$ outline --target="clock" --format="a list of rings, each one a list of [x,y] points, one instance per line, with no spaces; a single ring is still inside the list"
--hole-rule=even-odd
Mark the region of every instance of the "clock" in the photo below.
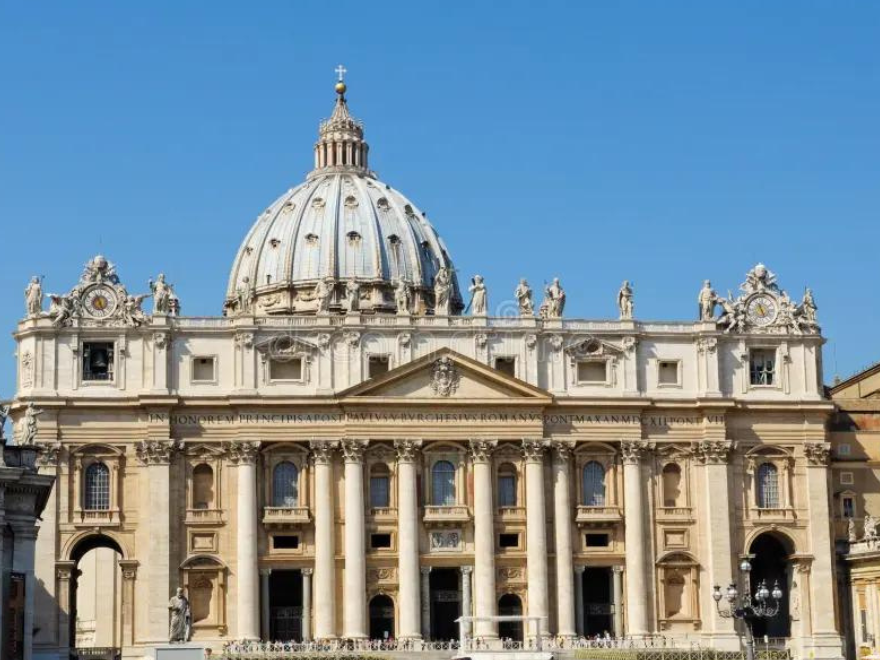
[[[778,313],[778,306],[777,302],[773,297],[764,294],[760,294],[753,297],[747,302],[746,309],[746,317],[754,326],[765,327],[770,325],[776,320]]]
[[[109,287],[102,285],[96,285],[86,290],[83,295],[82,300],[83,310],[90,316],[97,319],[104,319],[112,315],[116,309],[118,304],[118,300],[116,292]]]

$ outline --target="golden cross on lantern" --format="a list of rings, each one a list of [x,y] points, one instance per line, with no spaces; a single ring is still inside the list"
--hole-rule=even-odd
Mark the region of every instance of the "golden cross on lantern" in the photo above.
[[[347,69],[340,63],[335,70],[338,76],[338,82],[344,82],[344,76],[347,72]]]

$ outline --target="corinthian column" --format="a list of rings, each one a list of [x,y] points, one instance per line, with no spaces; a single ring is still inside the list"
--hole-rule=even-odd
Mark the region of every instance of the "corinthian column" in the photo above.
[[[336,638],[335,600],[336,594],[333,487],[333,471],[332,464],[333,452],[339,443],[327,441],[311,441],[315,472],[315,558],[314,581],[314,637],[318,640]]]
[[[810,547],[814,549],[814,558],[810,567],[809,578],[805,581],[811,588],[801,595],[803,616],[812,617],[812,625],[813,645],[831,645],[836,638],[834,600],[832,596],[835,592],[832,540],[830,534],[830,526],[826,523],[830,518],[828,485],[829,477],[830,444],[825,442],[806,442],[804,446],[804,454],[807,461],[806,477],[807,485],[807,496],[810,525],[809,529]]]
[[[151,642],[165,642],[168,638],[168,602],[172,592],[178,585],[172,582],[178,572],[171,573],[170,535],[171,531],[169,498],[170,490],[170,461],[180,446],[179,441],[169,439],[140,441],[135,447],[138,460],[144,467],[149,492],[147,524],[149,529],[149,543],[146,554],[147,596],[146,609],[147,633],[144,638]]]
[[[571,444],[562,441],[553,443],[553,480],[556,584],[557,618],[557,634],[566,637],[576,636],[573,567],[573,555],[571,525],[570,471]]]
[[[419,530],[416,467],[416,454],[421,444],[421,440],[399,440],[394,443],[397,450],[398,508],[398,574],[400,623],[397,637],[404,639],[421,638],[420,586],[419,565]]]
[[[492,473],[490,459],[498,441],[482,440],[471,440],[470,445],[473,460],[474,482],[474,494],[475,616],[480,617],[496,616],[497,612],[494,535],[494,517],[492,497]],[[474,628],[474,637],[497,638],[497,623],[493,621],[476,621]]]
[[[546,528],[546,504],[544,486],[544,449],[547,443],[541,439],[527,439],[522,441],[525,461],[527,540],[528,611],[530,616],[539,616],[542,620],[540,625],[534,622],[531,637],[537,637],[539,629],[543,635],[549,634],[548,626],[549,618],[548,578]]]
[[[342,444],[345,468],[345,533],[344,538],[345,560],[344,597],[343,608],[343,637],[355,639],[368,637],[366,626],[366,576],[364,500],[363,455],[367,443],[363,440],[345,440]]]
[[[625,520],[625,543],[627,579],[626,584],[627,634],[635,636],[646,635],[648,631],[648,619],[647,604],[649,597],[647,587],[646,564],[646,548],[648,542],[644,515],[645,507],[644,486],[642,482],[641,458],[648,445],[643,441],[622,441],[621,452],[624,468]]]
[[[260,639],[260,620],[259,577],[257,555],[258,528],[257,523],[256,464],[260,442],[234,442],[229,445],[230,462],[238,466],[237,509],[237,596],[238,638],[243,640]]]

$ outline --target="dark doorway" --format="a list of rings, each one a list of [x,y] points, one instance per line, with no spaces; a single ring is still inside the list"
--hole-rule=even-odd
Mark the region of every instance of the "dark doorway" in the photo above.
[[[370,629],[370,638],[376,640],[385,640],[394,638],[394,604],[391,598],[386,595],[377,595],[370,602],[369,607]]]
[[[610,635],[613,631],[612,616],[612,575],[610,567],[589,567],[584,570],[582,579],[583,595],[584,600],[583,607],[583,629],[586,636],[604,635],[607,631]]]
[[[121,602],[121,570],[118,562],[123,557],[121,549],[115,541],[107,536],[95,534],[84,538],[72,549],[70,559],[77,563],[72,575],[70,593],[69,639],[74,651],[72,655],[86,657],[93,655],[96,647],[115,656],[122,646],[122,630],[124,614]],[[94,627],[90,630],[84,629],[79,625],[87,618],[93,618]],[[109,599],[110,607],[105,607]]]
[[[270,630],[270,637],[272,641],[302,641],[302,573],[298,570],[273,570],[270,576],[269,594]]]
[[[505,594],[499,600],[498,607],[499,615],[504,616],[522,616],[523,612],[522,602],[518,595],[512,594]],[[499,636],[502,640],[509,639],[520,642],[524,641],[522,621],[501,621],[499,624]]]
[[[779,538],[766,532],[757,537],[752,543],[749,550],[753,555],[750,582],[751,593],[754,594],[759,584],[764,581],[768,589],[772,590],[776,582],[783,591],[783,595],[778,615],[770,619],[754,620],[752,627],[755,637],[788,638],[791,634],[791,626],[789,612],[790,582],[788,578],[790,568],[787,557],[792,553]]]
[[[460,600],[459,575],[458,569],[446,568],[433,568],[429,576],[431,613],[431,638],[435,640],[453,640],[459,638],[459,627],[455,620],[460,616]]]

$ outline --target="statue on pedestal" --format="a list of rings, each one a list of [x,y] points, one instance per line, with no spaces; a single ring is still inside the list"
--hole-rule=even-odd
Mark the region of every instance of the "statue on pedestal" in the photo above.
[[[486,316],[488,304],[487,290],[484,279],[481,275],[475,275],[472,280],[472,284],[469,288],[469,292],[471,293],[470,310],[472,316]]]
[[[169,601],[168,608],[170,613],[169,634],[169,643],[183,643],[189,641],[191,630],[191,609],[188,599],[184,596],[184,592],[182,588],[177,588],[176,593]]]
[[[523,277],[515,290],[514,295],[518,304],[520,316],[529,317],[533,316],[534,312],[534,306],[532,298],[532,290],[527,281]]]
[[[811,288],[806,288],[801,307],[801,314],[804,322],[809,325],[816,325],[817,321],[817,309]]]
[[[448,268],[441,265],[434,279],[435,315],[449,316],[451,307],[450,304],[451,276]]]
[[[702,321],[712,321],[714,318],[716,305],[718,304],[718,297],[716,293],[712,288],[710,280],[705,280],[698,296],[699,312],[699,319]]]
[[[395,287],[394,296],[397,314],[402,315],[408,315],[410,312],[410,305],[411,297],[410,286],[403,277],[398,277]]]
[[[41,278],[34,276],[28,285],[25,291],[25,295],[27,315],[29,318],[38,316],[42,313],[43,299],[43,295],[41,283]]]
[[[37,409],[33,402],[30,402],[27,407],[23,422],[24,432],[20,442],[17,444],[24,445],[34,445],[38,427],[38,416],[46,412],[41,409]]]
[[[359,311],[360,295],[360,286],[354,278],[351,279],[346,282],[346,293],[347,311],[350,313]]]
[[[255,298],[255,295],[248,276],[244,276],[241,283],[236,289],[236,301],[237,305],[236,312],[239,315],[249,314],[252,310],[252,306]]]
[[[564,290],[561,286],[559,278],[553,278],[552,282],[549,286],[545,286],[544,295],[544,299],[539,310],[539,317],[547,319],[553,319],[562,317],[566,300],[566,295]]]
[[[173,313],[172,304],[172,299],[175,298],[173,292],[173,287],[165,281],[165,275],[161,273],[157,276],[156,281],[150,280],[148,284],[153,296],[153,314],[165,315]]]
[[[629,281],[624,281],[618,293],[618,304],[621,320],[631,320],[633,317],[634,302],[633,304],[633,291]]]
[[[317,313],[322,314],[329,313],[329,309],[332,298],[334,285],[334,279],[327,277],[318,281],[315,287],[314,296],[317,301]]]

